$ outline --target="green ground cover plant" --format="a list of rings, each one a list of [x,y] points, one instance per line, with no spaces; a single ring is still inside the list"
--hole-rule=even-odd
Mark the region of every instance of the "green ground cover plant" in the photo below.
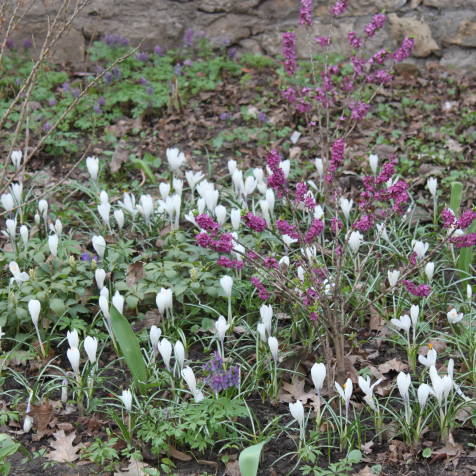
[[[428,459],[458,461],[464,471],[470,466],[476,417],[476,346],[473,254],[476,218],[467,168],[474,116],[466,109],[458,124],[420,126],[421,136],[408,138],[405,131],[415,109],[433,115],[438,107],[409,96],[398,105],[376,101],[396,80],[395,67],[410,56],[414,41],[407,37],[395,51],[372,51],[372,36],[387,22],[384,14],[376,14],[362,32],[350,32],[351,57],[330,54],[331,37],[312,38],[317,50],[310,60],[296,59],[294,31],[283,34],[283,61],[247,54],[235,59],[229,50],[214,47],[199,34],[189,32],[182,48],[166,52],[157,46],[151,54],[129,46],[127,39],[112,34],[93,44],[88,54],[91,70],[80,78],[36,60],[28,45],[2,52],[0,119],[4,125],[5,155],[2,171],[2,268],[0,298],[1,472],[9,474],[11,458],[24,445],[36,464],[91,462],[105,474],[117,474],[126,467],[139,474],[199,474],[200,463],[245,475],[266,474],[274,467],[281,474],[391,474],[397,463],[421,469]],[[213,126],[202,108],[221,89],[224,96],[250,84],[256,86],[245,103],[215,110],[220,127]],[[60,154],[71,171],[51,186],[41,184],[41,174],[30,171],[31,162],[42,157],[46,164]],[[166,121],[186,121],[189,106],[213,131],[200,130],[191,146]],[[301,1],[300,29],[312,26],[311,2]],[[420,183],[411,178],[426,157],[434,167]],[[394,130],[364,130],[364,125],[377,119]],[[402,156],[384,151],[394,141],[404,141]],[[144,152],[140,144],[150,138],[165,146]],[[437,167],[451,166],[451,160],[461,165],[444,179]],[[272,77],[280,96],[262,95]],[[439,152],[436,140],[444,136],[452,147]],[[331,11],[337,18],[347,6],[339,0]],[[84,155],[72,165],[68,156]],[[266,80],[256,79],[257,71],[265,72]],[[249,142],[256,157],[249,160]],[[20,98],[27,83],[28,98]]]

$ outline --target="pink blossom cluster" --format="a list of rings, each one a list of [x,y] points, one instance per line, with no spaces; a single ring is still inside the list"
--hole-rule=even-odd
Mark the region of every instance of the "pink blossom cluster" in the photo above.
[[[259,278],[253,276],[250,280],[251,282],[255,287],[258,293],[258,297],[263,300],[265,300],[269,299],[270,295],[269,291],[266,288]]]
[[[430,295],[431,291],[431,286],[425,284],[417,285],[411,281],[407,280],[402,280],[402,282],[410,294],[411,294],[418,297],[427,297]]]
[[[205,248],[211,249],[218,252],[223,253],[230,253],[233,249],[233,236],[229,233],[225,233],[221,234],[218,238],[215,238],[214,233],[210,232],[210,233],[204,231],[196,235],[195,239],[198,246]]]
[[[265,219],[261,217],[255,215],[250,212],[248,212],[243,218],[245,225],[255,231],[260,232],[264,231],[267,228],[267,224]]]
[[[284,220],[277,220],[276,222],[276,226],[279,232],[284,235],[287,235],[294,239],[298,239],[300,237],[299,236],[296,230],[296,226],[295,225],[291,225],[288,221]]]
[[[301,0],[300,17],[300,24],[308,26],[312,26],[312,12],[313,0]]]
[[[345,1],[339,0],[332,6],[331,10],[330,10],[332,15],[337,16],[342,15],[345,11],[347,7],[347,2]]]
[[[286,189],[287,185],[286,178],[282,169],[280,166],[281,158],[280,154],[275,150],[271,150],[267,156],[267,164],[272,173],[268,178],[268,186],[277,192],[278,197],[282,197],[283,193]]]
[[[414,40],[410,38],[405,37],[401,45],[392,55],[396,62],[401,62],[403,61],[410,56],[413,50],[414,46]]]
[[[291,76],[295,73],[297,68],[296,53],[296,34],[292,32],[287,32],[283,34],[283,46],[284,66],[286,73]]]
[[[452,237],[450,240],[453,245],[457,248],[465,248],[469,247],[474,246],[476,245],[476,233],[468,233],[468,234],[460,236]]]
[[[441,216],[443,223],[443,228],[458,228],[463,230],[469,227],[473,222],[476,218],[476,212],[470,210],[466,210],[462,212],[459,219],[457,219],[453,212],[448,208],[441,211]]]
[[[237,269],[242,269],[244,265],[243,261],[236,259],[232,259],[226,256],[220,256],[217,261],[218,265],[226,268]]]
[[[307,243],[311,243],[319,234],[321,234],[324,229],[324,222],[319,219],[314,219],[311,224],[304,237],[304,241]]]
[[[373,37],[378,30],[382,28],[385,24],[387,19],[386,15],[382,14],[377,14],[373,16],[372,20],[369,24],[365,26],[364,30],[367,36],[369,37]]]

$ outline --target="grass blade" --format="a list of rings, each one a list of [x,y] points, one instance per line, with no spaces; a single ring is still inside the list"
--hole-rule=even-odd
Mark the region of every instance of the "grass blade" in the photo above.
[[[144,387],[144,383],[147,378],[147,367],[144,361],[137,337],[127,319],[112,305],[110,310],[112,330],[118,344],[134,380],[138,385],[140,392]]]

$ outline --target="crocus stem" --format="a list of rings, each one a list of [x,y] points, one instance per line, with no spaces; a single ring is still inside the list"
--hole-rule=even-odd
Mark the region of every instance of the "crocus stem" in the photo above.
[[[42,342],[38,326],[36,325],[35,324],[36,335],[37,333],[38,340],[40,347],[41,354],[44,359],[46,356],[46,354],[44,346]]]
[[[228,324],[231,326],[233,323],[232,308],[231,301],[231,297],[232,296],[228,297]]]

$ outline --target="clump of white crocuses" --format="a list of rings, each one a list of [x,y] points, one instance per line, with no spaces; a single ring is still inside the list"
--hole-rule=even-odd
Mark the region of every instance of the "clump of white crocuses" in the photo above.
[[[393,317],[390,322],[399,332],[403,330],[410,370],[414,371],[416,367],[416,363],[418,346],[417,340],[418,334],[417,335],[420,311],[419,305],[412,305],[410,309],[410,315],[406,314],[402,315],[399,319]]]

